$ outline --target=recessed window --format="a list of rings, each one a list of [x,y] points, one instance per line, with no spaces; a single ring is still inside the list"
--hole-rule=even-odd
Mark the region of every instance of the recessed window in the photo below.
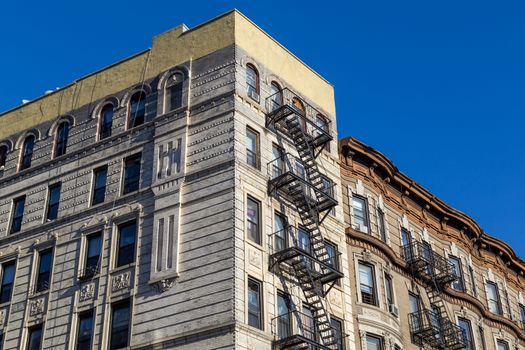
[[[261,310],[262,306],[261,297],[261,283],[253,278],[248,278],[248,323],[249,325],[257,328],[262,329],[262,314]]]
[[[247,211],[246,215],[247,223],[247,235],[248,239],[258,244],[261,244],[261,238],[260,215],[260,202],[256,200],[251,197],[247,197]]]
[[[482,348],[482,350],[486,350],[487,349],[485,339],[484,330],[483,326],[479,326],[478,328],[480,336]]]
[[[283,174],[285,169],[284,158],[284,153],[281,147],[273,143],[272,148],[272,156],[273,158],[271,164],[271,171],[272,179],[273,179]]]
[[[123,194],[134,192],[139,190],[140,179],[141,163],[141,153],[131,156],[125,159],[124,164],[124,179]]]
[[[128,346],[129,340],[130,318],[130,300],[125,301],[116,303],[112,305],[111,323],[110,330],[111,330],[110,337],[110,350],[115,350],[125,348]]]
[[[318,337],[318,332],[317,332],[313,309],[308,305],[303,304],[302,312],[303,314],[301,318],[302,326],[303,336],[311,340],[317,341]]]
[[[369,231],[369,223],[367,207],[367,200],[363,197],[355,195],[352,198],[353,222],[357,230],[368,233]]]
[[[453,289],[463,292],[464,290],[464,286],[462,270],[461,261],[458,257],[452,256],[450,255],[448,258],[449,262],[452,266],[452,270],[455,276],[457,276],[457,280],[455,280],[452,284]]]
[[[287,222],[286,217],[279,213],[275,212],[274,215],[274,253],[283,250],[288,247],[287,226]]]
[[[67,145],[69,134],[69,123],[67,122],[63,122],[57,127],[55,146],[55,152],[54,156],[57,157],[61,156],[65,154],[66,154]]]
[[[107,174],[108,168],[105,166],[94,170],[93,182],[94,180],[93,186],[92,205],[96,205],[105,201],[105,196],[107,180]]]
[[[507,342],[500,340],[498,340],[497,343],[497,350],[509,350],[509,346]]]
[[[385,213],[379,208],[377,209],[378,221],[378,226],[380,239],[385,242],[387,242],[386,228]]]
[[[0,294],[0,304],[3,303],[9,302],[11,299],[16,269],[16,261],[11,261],[2,264],[2,276]]]
[[[42,292],[48,290],[50,287],[50,281],[52,269],[52,253],[53,253],[52,249],[47,249],[39,253],[39,258],[37,274],[36,283],[36,287],[35,292]]]
[[[296,97],[295,96],[292,100],[292,106],[294,107],[296,114],[300,115],[299,119],[299,123],[301,128],[303,132],[306,132],[307,130],[306,116],[305,109],[304,105],[300,99]]]
[[[334,346],[331,347],[331,349],[338,350],[344,350],[343,331],[342,321],[332,316],[331,315],[330,322],[335,334],[335,342]]]
[[[40,324],[33,327],[29,328],[28,333],[28,337],[27,350],[40,350],[41,348],[42,342],[43,324]]]
[[[292,316],[290,313],[291,306],[290,299],[288,295],[282,292],[278,291],[277,296],[277,333],[280,339],[286,338],[292,334]]]
[[[488,298],[488,307],[490,311],[491,312],[500,315],[502,314],[502,310],[501,305],[499,293],[497,284],[493,282],[488,281],[486,285]]]
[[[410,244],[411,244],[412,239],[409,231],[405,228],[401,228],[401,244],[402,248],[405,247],[408,249]]]
[[[247,93],[249,97],[258,102],[259,100],[259,75],[256,69],[253,65],[249,64],[248,64],[246,69],[247,75],[246,74]]]
[[[280,108],[283,104],[283,97],[281,88],[277,82],[273,81],[272,82],[270,88],[270,105],[269,107],[270,111],[274,111]]]
[[[114,105],[108,102],[102,109],[100,113],[99,139],[101,140],[111,136],[112,134],[112,129],[114,113]]]
[[[470,265],[468,266],[470,278],[472,286],[472,290],[475,297],[476,296],[478,295],[477,291],[477,287],[475,275],[475,272],[472,266]]]
[[[118,226],[118,239],[117,262],[116,267],[120,267],[134,262],[135,260],[135,249],[136,231],[137,227],[136,225],[136,221],[132,221]]]
[[[24,212],[25,204],[25,200],[26,198],[27,197],[23,196],[18,198],[13,201],[13,215],[11,224],[10,233],[15,233],[20,231],[21,229]]]
[[[321,114],[317,114],[315,120],[316,129],[315,136],[319,136],[323,134],[329,135],[330,133],[328,120],[322,115]],[[330,152],[330,142],[328,142],[323,148],[329,152]]]
[[[131,98],[129,103],[128,116],[128,129],[130,129],[144,124],[145,119],[146,103],[146,95],[143,91],[139,91],[134,94]]]
[[[92,309],[88,311],[80,314],[78,318],[78,330],[76,346],[76,350],[90,350],[92,341],[93,329],[94,321],[93,323],[94,313]]]
[[[338,251],[337,246],[331,242],[325,241],[325,246],[329,259],[328,257],[327,263],[330,267],[336,270],[339,270]],[[339,285],[339,281],[338,279],[338,283]]]
[[[260,168],[259,153],[260,153],[259,148],[259,134],[250,128],[246,128],[246,145],[247,159],[247,163],[253,167],[258,169]]]
[[[56,220],[58,217],[58,213],[60,200],[61,184],[59,183],[53,185],[49,187],[48,193],[48,197],[47,210],[46,219],[49,221]]]
[[[374,272],[374,267],[371,265],[363,262],[359,262],[359,278],[361,297],[361,301],[366,304],[377,305],[377,297],[375,281]]]
[[[474,350],[476,349],[474,343],[471,324],[470,321],[464,318],[458,318],[458,325],[462,331],[463,337],[466,343],[466,346],[462,349],[467,350]]]
[[[100,232],[87,236],[87,247],[85,264],[84,277],[96,275],[99,271],[100,263],[100,258],[102,243],[102,235]]]
[[[182,107],[183,91],[183,87],[184,77],[182,73],[175,73],[169,78],[166,84],[166,93],[168,112]]]
[[[20,170],[28,169],[31,165],[33,153],[35,142],[35,137],[34,135],[30,135],[25,138],[22,148],[22,156],[20,166]]]
[[[519,307],[519,311],[521,326],[524,331],[525,329],[525,306],[523,304],[519,304],[518,307]]]
[[[5,167],[8,150],[7,146],[3,145],[0,145],[0,168]]]
[[[368,334],[366,336],[366,350],[383,350],[383,339],[379,336]]]
[[[391,305],[395,304],[394,299],[393,283],[392,278],[389,274],[385,273],[384,275],[385,283],[385,292],[387,304],[388,308]]]

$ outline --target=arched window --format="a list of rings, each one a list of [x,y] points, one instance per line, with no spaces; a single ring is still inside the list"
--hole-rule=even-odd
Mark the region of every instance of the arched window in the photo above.
[[[58,126],[56,134],[55,153],[55,157],[63,156],[66,152],[67,144],[69,133],[69,123],[67,122],[63,122]]]
[[[128,129],[136,127],[144,124],[145,117],[146,95],[143,91],[139,91],[134,94],[130,99],[128,115]]]
[[[167,111],[171,111],[177,109],[181,107],[183,103],[182,99],[183,97],[183,87],[184,77],[182,73],[176,73],[171,76],[166,83],[166,105]]]
[[[105,105],[104,106],[100,113],[99,139],[101,140],[105,138],[110,137],[112,134],[112,125],[114,112],[114,108],[113,104],[109,103]]]
[[[292,101],[295,108],[300,116],[299,118],[299,122],[303,131],[307,130],[305,109],[304,105],[299,98],[294,97]]]
[[[318,128],[316,131],[316,136],[320,136],[323,132],[329,135],[329,126],[328,121],[323,115],[319,114],[317,114],[315,121],[315,123]],[[324,147],[325,150],[330,151],[330,143],[328,142]]]
[[[270,89],[270,111],[274,111],[281,107],[283,103],[283,100],[282,91],[280,87],[277,83],[273,81],[271,84]]]
[[[8,149],[6,145],[0,145],[0,168],[2,168],[5,166],[6,162],[7,155]]]
[[[246,79],[247,89],[247,94],[253,99],[257,101],[259,101],[259,75],[256,69],[252,64],[248,64],[247,67]]]
[[[22,156],[20,166],[20,170],[28,169],[31,165],[31,163],[35,141],[35,137],[34,135],[30,135],[25,138],[22,149]]]

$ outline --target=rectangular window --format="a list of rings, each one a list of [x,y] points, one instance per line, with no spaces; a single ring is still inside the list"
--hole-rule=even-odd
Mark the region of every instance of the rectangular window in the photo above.
[[[290,299],[288,295],[278,291],[277,296],[277,314],[278,318],[277,325],[277,333],[280,339],[285,338],[293,334],[292,323],[292,315],[290,315]]]
[[[332,316],[331,315],[330,321],[331,325],[334,330],[335,334],[335,343],[331,348],[331,349],[336,350],[344,350],[343,332],[342,321],[339,320]]]
[[[303,336],[307,338],[315,341],[318,337],[318,334],[313,310],[310,307],[303,304],[302,317]]]
[[[484,331],[483,327],[481,326],[479,326],[479,332],[481,341],[482,349],[482,350],[486,350],[487,349],[486,346]]]
[[[509,350],[509,346],[507,342],[500,340],[498,340],[497,343],[497,350]]]
[[[488,307],[491,312],[500,315],[502,314],[500,299],[499,295],[498,286],[493,282],[488,281],[486,286],[487,290],[488,300]]]
[[[40,350],[41,348],[42,338],[43,328],[43,324],[39,324],[30,328],[29,327],[28,336],[27,350]]]
[[[61,185],[60,183],[53,185],[49,187],[48,196],[47,211],[47,215],[46,217],[48,221],[56,220],[58,217],[58,212],[60,199]]]
[[[253,167],[258,169],[260,168],[259,155],[259,134],[250,128],[246,128],[246,141],[247,163]]]
[[[391,304],[395,304],[394,302],[393,285],[392,281],[392,277],[386,273],[385,274],[384,276],[385,280],[385,291],[387,302],[388,307],[390,307]]]
[[[287,226],[287,221],[285,217],[275,211],[274,216],[274,253],[283,250],[288,247]]]
[[[88,277],[96,275],[99,271],[100,257],[102,242],[102,235],[100,232],[87,236],[87,247],[85,265],[84,276]]]
[[[378,207],[377,211],[378,219],[378,226],[380,239],[385,242],[387,241],[386,228],[385,216],[384,212],[380,209]]]
[[[93,186],[92,205],[96,205],[105,201],[105,197],[107,178],[107,173],[109,167],[105,166],[94,170],[94,174],[93,178],[94,182]]]
[[[52,269],[52,253],[53,253],[52,249],[48,249],[40,252],[39,253],[38,273],[36,283],[36,292],[40,292],[48,290],[50,286],[50,281]]]
[[[124,301],[119,302],[112,305],[111,323],[110,330],[111,328],[110,339],[110,350],[115,350],[127,347],[129,342],[130,314],[130,303],[129,299]]]
[[[272,156],[273,158],[271,164],[271,171],[272,179],[277,177],[283,174],[285,169],[284,157],[284,153],[281,147],[273,143],[272,148]]]
[[[328,265],[332,268],[337,271],[339,271],[339,256],[337,246],[331,242],[325,241],[325,247],[329,258],[327,262]],[[341,279],[338,279],[335,284],[339,286],[341,285]]]
[[[461,260],[457,257],[450,255],[449,255],[448,259],[450,264],[452,265],[452,270],[455,276],[457,276],[457,280],[455,280],[452,284],[453,289],[463,292],[464,290],[463,274],[462,271]]]
[[[117,263],[117,267],[123,266],[135,262],[135,252],[136,226],[136,221],[132,221],[118,226],[118,240]]]
[[[525,306],[523,304],[519,304],[518,306],[519,310],[521,326],[524,331],[525,329]]]
[[[13,233],[19,232],[21,229],[24,211],[25,203],[25,196],[23,196],[18,198],[13,201],[13,214],[10,232]]]
[[[463,334],[463,336],[466,342],[466,346],[462,349],[467,350],[473,350],[477,349],[475,348],[473,336],[472,331],[471,324],[469,320],[462,318],[458,318],[458,325],[460,328]]]
[[[473,267],[470,265],[468,266],[470,278],[472,286],[472,291],[475,297],[476,295],[477,297],[477,287],[476,283],[475,274]]]
[[[373,305],[377,305],[377,298],[375,282],[374,273],[374,269],[372,265],[361,262],[359,262],[359,279],[361,296],[362,302],[368,304]]]
[[[2,276],[0,294],[0,304],[8,302],[11,300],[13,285],[15,276],[16,268],[16,261],[11,261],[2,264]]]
[[[90,350],[91,346],[93,330],[93,310],[90,310],[79,315],[78,326],[77,340],[76,345],[76,350]]]
[[[354,195],[352,198],[353,217],[354,223],[358,230],[368,233],[369,224],[367,208],[367,200],[362,197]]]
[[[367,334],[366,337],[366,350],[383,350],[383,341],[381,337],[375,335]]]
[[[261,283],[253,278],[248,278],[248,324],[259,329],[263,329],[262,324],[262,315],[261,308],[262,304],[261,299]]]
[[[258,244],[261,244],[260,219],[260,202],[250,197],[247,197],[247,233],[248,239]]]
[[[125,159],[124,170],[124,183],[123,194],[125,194],[137,191],[139,189],[141,166],[141,153],[131,156]]]

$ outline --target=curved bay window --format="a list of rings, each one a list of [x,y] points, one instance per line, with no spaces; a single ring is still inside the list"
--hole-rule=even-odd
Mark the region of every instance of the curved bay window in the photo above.
[[[184,77],[182,73],[178,72],[170,76],[170,77],[166,83],[166,111],[172,111],[179,108],[183,106],[183,89]]]
[[[113,104],[109,103],[102,108],[100,115],[99,138],[101,140],[105,138],[110,137],[112,134],[112,128],[114,112],[114,108]]]
[[[7,146],[3,145],[0,145],[0,168],[4,167],[6,163],[7,154],[8,150]]]
[[[249,97],[257,101],[259,101],[259,75],[256,68],[251,64],[248,64],[247,67],[246,73],[246,77],[247,93]]]
[[[270,88],[270,97],[271,95],[270,102],[271,100],[270,110],[273,111],[281,107],[283,103],[283,97],[281,87],[276,82],[272,81]]]
[[[69,133],[69,123],[67,122],[61,122],[57,129],[55,145],[55,157],[63,156],[66,152],[67,144]]]
[[[31,165],[32,158],[35,141],[35,136],[33,135],[28,135],[24,141],[22,149],[22,156],[20,166],[20,170],[28,169]]]
[[[144,124],[145,119],[146,101],[146,95],[143,91],[139,91],[134,94],[131,98],[129,103],[128,118],[128,129],[136,127]]]

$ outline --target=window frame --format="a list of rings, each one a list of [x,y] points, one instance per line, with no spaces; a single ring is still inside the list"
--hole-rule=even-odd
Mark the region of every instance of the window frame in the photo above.
[[[503,350],[510,350],[509,343],[506,341],[501,339],[497,339],[496,342],[496,350],[500,350],[500,345],[503,345]]]
[[[250,326],[264,331],[263,302],[263,286],[261,281],[250,276],[248,276],[247,281],[247,321],[246,323]],[[258,287],[256,291],[257,295],[257,301],[258,305],[257,306],[258,310],[252,311],[251,308],[252,304],[250,302],[250,283]],[[257,321],[256,325],[252,324],[251,321],[250,315],[255,316]]]
[[[260,138],[260,134],[248,125],[246,128],[246,163],[257,170],[261,170],[261,165]],[[250,133],[255,137],[254,143],[255,151],[251,150],[248,146],[249,139],[251,142]],[[253,160],[249,159],[253,156]]]
[[[131,219],[133,220],[124,221],[118,224],[116,228],[116,235],[115,260],[114,267],[118,268],[132,264],[136,262],[137,245],[138,231],[138,223],[137,219]],[[122,238],[122,229],[133,225],[135,226],[135,231],[133,237],[133,243],[121,246]],[[132,247],[132,254],[123,254],[128,247]],[[120,259],[124,256],[123,260]],[[129,256],[126,258],[124,257]]]
[[[335,348],[333,347],[330,349],[337,350],[345,350],[344,333],[344,321],[341,319],[332,315],[330,315],[330,322],[332,327],[335,331],[335,336],[337,343],[332,346],[336,346]],[[332,322],[336,322],[339,326],[339,330],[337,330],[334,326]],[[337,338],[339,335],[339,339]]]
[[[9,151],[9,147],[5,144],[0,144],[0,170],[2,170],[5,168],[7,161],[7,156]]]
[[[490,312],[495,314],[498,315],[502,315],[503,313],[501,302],[501,297],[499,293],[499,287],[497,283],[492,281],[487,280],[486,282],[487,296],[487,305]],[[494,287],[494,291],[497,299],[496,300],[490,299],[490,290],[489,286],[490,286]],[[497,309],[495,313],[491,308],[491,302],[495,302],[497,307]]]
[[[169,112],[174,111],[184,106],[184,90],[185,76],[183,72],[179,71],[175,71],[170,74],[166,81],[164,89],[164,100],[165,112]],[[180,105],[175,107],[172,105],[173,101],[173,94],[175,90],[179,96],[180,100]],[[181,80],[179,81],[172,82],[172,77],[177,76],[181,76]]]
[[[91,277],[97,275],[100,271],[100,264],[103,250],[104,234],[102,230],[100,231],[96,231],[85,235],[84,240],[84,250],[81,277]],[[93,240],[97,238],[98,236],[99,242],[97,264],[91,264],[89,260],[90,260],[89,252],[90,250],[90,245]]]
[[[262,230],[261,223],[262,209],[262,205],[261,201],[250,195],[246,195],[246,213],[245,217],[246,223],[246,237],[249,241],[258,245],[262,245]],[[256,222],[250,221],[249,210],[249,203],[252,202],[255,204],[256,212]],[[251,236],[251,232],[250,225],[255,226],[256,230],[256,235],[255,239]]]
[[[81,338],[86,338],[88,337],[82,334],[82,327],[81,329],[83,319],[87,319],[86,316],[91,320],[91,326],[89,336],[89,342],[86,349],[91,349],[93,344],[93,340],[95,325],[95,309],[90,309],[80,312],[77,317],[77,321],[75,345],[75,349],[78,350],[81,345],[80,342],[84,342],[87,340]]]
[[[110,322],[109,329],[109,349],[112,350],[117,349],[128,348],[130,344],[130,338],[132,310],[131,298],[126,299],[120,300],[112,303],[111,306]],[[127,308],[127,324],[124,328],[123,324],[118,327],[115,326],[115,313],[118,308]],[[120,344],[116,344],[117,347],[115,347],[113,342],[115,333],[124,331],[122,330],[126,330],[127,336],[126,340],[126,344],[123,348]]]
[[[396,305],[395,298],[393,282],[393,276],[386,272],[384,273],[385,289],[385,296],[387,307],[388,311],[390,307],[390,304]]]
[[[462,348],[465,350],[476,350],[476,349],[473,330],[471,321],[469,319],[462,317],[458,317],[458,326],[464,333],[464,337],[468,344],[468,347]],[[466,326],[467,324],[467,330],[464,330],[461,326],[462,321]]]
[[[465,292],[465,286],[463,274],[462,263],[461,259],[459,257],[452,255],[448,255],[448,262],[452,264],[454,266],[454,270],[458,267],[456,272],[458,276],[458,280],[455,281],[451,283],[452,288],[457,291],[464,292]],[[458,264],[456,266],[454,262]]]
[[[97,205],[105,202],[106,198],[107,179],[108,175],[108,166],[104,165],[93,170],[93,180],[91,198],[91,206]],[[97,184],[98,174],[102,173],[103,171],[105,174],[105,178],[104,185],[100,187],[97,187]],[[102,193],[102,200],[99,199],[101,198],[97,198],[97,194],[102,190],[104,191],[100,192]]]
[[[9,227],[9,234],[19,233],[22,229],[23,220],[24,216],[25,209],[26,195],[24,195],[13,199],[11,221]],[[21,205],[21,214],[17,215],[18,209],[17,211],[18,205],[19,203],[23,203]],[[17,226],[15,231],[13,228],[16,221],[17,225],[16,223]]]
[[[61,193],[61,181],[53,184],[48,187],[48,196],[47,200],[45,217],[46,221],[53,221],[58,219],[60,201]],[[53,197],[54,191],[58,191],[57,197],[55,198]],[[56,203],[54,200],[56,199]]]
[[[283,90],[281,86],[278,82],[274,81],[271,81],[270,86],[270,104],[269,108],[271,112],[275,111],[282,107],[284,102],[283,99]],[[273,97],[277,95],[278,97],[278,101],[276,101]]]
[[[358,231],[369,234],[371,232],[370,229],[370,218],[368,210],[368,199],[364,196],[356,194],[352,194],[351,202],[352,208],[352,224],[355,225],[360,225],[356,227]],[[362,201],[363,207],[363,215],[362,219],[364,224],[362,228],[359,223],[357,223],[356,217],[358,217],[356,214],[356,208],[354,205],[354,200]]]
[[[11,301],[13,292],[17,269],[17,259],[12,259],[14,260],[9,260],[1,263],[1,268],[0,291],[0,304],[8,303]],[[9,266],[13,266],[12,282],[8,283],[5,282],[6,273],[5,272],[7,267],[11,267]],[[4,297],[5,293],[6,286],[9,286],[9,292],[7,297]]]
[[[126,126],[127,124],[126,131],[140,126],[144,124],[146,120],[147,97],[148,97],[147,93],[143,90],[139,90],[132,93],[128,103],[127,109]],[[134,103],[138,105],[137,109],[134,112],[133,110]],[[143,108],[139,107],[143,98],[144,102]],[[137,115],[139,118],[140,123],[137,123]],[[135,113],[134,117],[131,113]]]
[[[137,153],[124,158],[123,161],[122,189],[122,195],[126,195],[132,193],[134,193],[140,190],[141,175],[142,169],[142,152]],[[127,162],[131,162],[137,160],[138,174],[135,181],[135,177],[128,176],[128,172],[129,170],[128,165],[131,165]],[[131,177],[134,181],[129,182]],[[130,189],[131,184],[135,185]]]
[[[379,237],[383,242],[387,243],[388,240],[387,235],[387,229],[386,214],[384,210],[379,207],[377,207],[377,211],[378,229]]]
[[[36,349],[42,349],[42,344],[44,337],[44,323],[40,323],[27,328],[27,339],[26,348],[27,350]],[[40,334],[38,338],[38,346],[35,347],[34,344],[32,347],[32,335],[34,331],[39,331]]]
[[[33,134],[29,134],[25,136],[21,149],[21,153],[19,165],[19,171],[25,170],[30,168],[32,164],[32,158],[34,154],[34,149],[36,142],[36,136]]]
[[[114,103],[110,102],[106,102],[101,108],[99,113],[98,134],[98,141],[108,138],[112,136],[113,132],[113,121],[115,114],[115,110],[116,108]],[[111,111],[111,120],[107,123],[105,116],[105,111],[109,110]]]
[[[371,350],[369,349],[368,348],[368,339],[371,338],[377,340],[378,340],[378,344],[379,346],[377,350],[384,350],[384,338],[378,335],[370,333],[367,332],[365,336],[366,350]]]
[[[358,262],[358,268],[359,296],[361,303],[374,306],[378,306],[379,302],[379,299],[377,291],[377,283],[375,273],[375,267],[373,264],[360,260]],[[361,268],[362,266],[370,269],[370,279],[374,285],[370,286],[363,284],[361,277]],[[372,293],[368,293],[363,291],[363,286],[368,288],[372,290]],[[367,294],[365,298],[364,294]]]
[[[259,72],[255,65],[251,63],[247,63],[246,66],[246,81],[245,79],[246,87],[246,92],[249,97],[253,100],[257,102],[259,102],[260,97],[260,77]],[[254,81],[255,85],[254,87],[250,81],[250,71],[253,72],[254,76]]]
[[[56,129],[55,136],[53,154],[53,158],[56,158],[65,155],[67,151],[67,145],[69,137],[70,127],[70,123],[64,120],[59,123]]]
[[[42,249],[37,252],[37,261],[34,280],[35,282],[33,290],[35,294],[40,293],[48,292],[51,288],[53,270],[54,258],[54,247],[48,247],[43,249]],[[48,271],[41,271],[43,258],[44,255],[49,255],[49,266]],[[48,273],[47,281],[42,278]]]

